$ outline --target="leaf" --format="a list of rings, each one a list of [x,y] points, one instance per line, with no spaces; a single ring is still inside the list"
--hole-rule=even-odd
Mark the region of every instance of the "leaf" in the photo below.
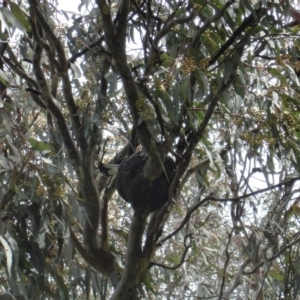
[[[13,254],[14,260],[14,264],[17,265],[18,265],[19,261],[19,251],[20,253],[19,248],[17,242],[8,232],[6,236],[7,237],[7,241],[9,244]]]
[[[0,235],[0,242],[1,242],[5,252],[6,256],[6,262],[8,274],[10,278],[12,277],[13,261],[13,254],[11,249],[8,243],[4,237]]]
[[[21,191],[23,190],[21,189],[16,185],[14,186],[16,195],[20,198],[19,199],[23,200],[28,199],[28,195],[27,195]]]
[[[72,69],[74,73],[74,79],[78,79],[81,78],[82,74],[81,75],[81,71],[80,69],[76,64],[70,63]]]
[[[64,10],[60,10],[61,13],[63,14],[67,21],[69,21],[68,13]]]
[[[89,298],[91,287],[91,266],[88,265],[85,269],[85,283],[87,298]]]
[[[46,151],[54,151],[54,150],[53,146],[47,143],[40,141],[38,141],[32,138],[30,138],[29,141],[30,144],[35,151],[41,151],[39,152]]]
[[[27,32],[31,32],[31,27],[26,15],[20,7],[16,4],[10,1],[9,3],[11,8],[11,10],[13,14],[20,23],[25,29]]]
[[[9,86],[9,82],[10,80],[1,69],[0,71],[0,79],[1,83],[5,85],[5,86]]]
[[[254,233],[252,233],[249,239],[249,242],[245,248],[243,249],[242,254],[254,260],[258,259],[257,258],[259,246],[257,243],[257,241],[256,237]]]
[[[283,273],[279,270],[270,270],[269,272],[270,276],[279,282],[283,282],[284,278],[284,277]]]
[[[199,84],[201,84],[203,88],[203,94],[206,94],[208,90],[208,82],[206,74],[200,70],[198,70],[197,75],[198,75],[197,77]]]
[[[4,168],[5,169],[10,169],[10,167],[6,157],[4,155],[0,154],[0,166]]]
[[[1,39],[6,40],[7,40],[10,35],[11,34],[7,34],[10,33],[10,27],[5,17],[1,11],[0,9],[0,19],[2,27],[3,27],[2,30],[5,30],[9,33],[5,34],[8,36],[5,38],[1,37]],[[1,33],[2,36],[5,33]]]
[[[240,95],[236,94],[234,98],[234,107],[233,112],[237,114],[239,113],[242,105],[243,101],[242,97]]]
[[[204,147],[206,154],[209,160],[211,165],[214,165],[214,161],[212,155],[212,153],[206,148],[208,147]]]
[[[293,68],[287,64],[284,64],[290,77],[293,82],[293,83],[299,87],[300,85],[299,79]]]
[[[53,163],[53,161],[51,159],[43,157],[40,158],[45,162],[45,163],[50,165],[55,166]]]
[[[237,94],[242,98],[244,98],[246,93],[246,83],[244,77],[239,74],[236,74],[236,75],[233,82],[234,89],[236,93]]]
[[[7,141],[10,147],[14,154],[14,156],[10,155],[8,155],[8,158],[14,162],[19,163],[21,161],[21,157],[19,152],[15,146],[7,139]]]
[[[272,68],[267,68],[268,72],[275,77],[281,82],[285,84],[287,84],[287,82],[285,77],[282,73],[281,75],[281,72],[276,69]]]
[[[224,84],[227,84],[231,79],[234,74],[235,76],[236,70],[235,66],[236,64],[236,60],[237,62],[240,58],[236,55],[234,56],[228,57],[225,62],[224,80]]]
[[[6,19],[8,21],[14,26],[18,28],[18,29],[24,33],[26,33],[26,29],[22,24],[14,15],[11,11],[4,7],[1,7],[0,10]]]
[[[288,95],[284,94],[279,94],[280,97],[289,102],[293,103],[299,107],[300,105],[300,100],[298,99],[296,99]]]
[[[249,10],[254,17],[256,20],[257,18],[257,14],[255,10],[249,1],[245,0],[242,0],[243,5]]]
[[[0,235],[3,235],[5,232],[5,224],[0,218]],[[1,262],[1,258],[0,256],[0,260]]]

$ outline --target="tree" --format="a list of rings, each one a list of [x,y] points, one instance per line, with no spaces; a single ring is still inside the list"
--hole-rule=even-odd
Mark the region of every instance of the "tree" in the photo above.
[[[241,1],[135,1],[80,1],[79,15],[57,9],[55,1],[28,0],[23,2],[3,1],[1,9],[0,113],[1,123],[0,139],[1,213],[0,226],[1,258],[1,299],[153,299],[300,299],[299,245],[299,167],[300,163],[299,138],[299,70],[300,40],[298,35],[300,16],[298,10],[287,1],[276,3]],[[151,182],[165,171],[161,159],[166,153],[176,161],[176,174],[170,186],[168,202],[159,210],[149,214],[146,209],[137,213],[116,193],[116,178],[101,175],[97,167],[98,162],[120,163],[130,152],[144,150],[149,157],[142,173]]]

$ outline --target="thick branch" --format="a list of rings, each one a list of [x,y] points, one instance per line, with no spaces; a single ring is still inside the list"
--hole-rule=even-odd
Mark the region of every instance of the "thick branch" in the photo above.
[[[35,18],[39,22],[45,33],[47,37],[56,50],[58,58],[61,68],[65,68],[67,64],[67,60],[65,54],[64,49],[59,39],[53,31],[49,24],[42,13],[39,6],[38,1],[33,0],[29,0],[31,11],[31,15],[31,19],[34,23]],[[32,9],[35,9],[33,13]],[[32,18],[33,16],[34,13],[34,18]]]
[[[122,0],[119,6],[119,9],[117,13],[117,16],[114,22],[116,24],[115,28],[116,27],[117,36],[122,39],[120,41],[125,44],[125,39],[127,31],[128,16],[130,7],[130,0]]]
[[[128,238],[127,247],[126,262],[125,267],[122,278],[119,285],[118,285],[111,298],[111,300],[118,300],[122,299],[126,300],[130,298],[134,293],[137,286],[143,281],[145,276],[147,272],[150,261],[146,261],[142,259],[142,239],[146,223],[147,215],[140,215],[138,216],[134,215],[131,224]]]
[[[149,158],[144,169],[144,175],[151,180],[154,180],[158,174],[160,174],[162,168],[156,151],[157,149],[155,140],[144,121],[138,123],[139,116],[136,104],[140,97],[138,89],[133,77],[130,69],[127,63],[127,60],[125,46],[125,36],[123,31],[116,32],[110,14],[110,8],[105,0],[96,0],[100,9],[103,20],[103,25],[106,41],[115,63],[115,65],[120,75],[127,97],[127,99],[135,127],[140,141]],[[125,16],[127,19],[129,1],[125,0],[119,5],[123,8],[119,9],[121,14],[119,21],[126,25]]]
[[[115,178],[113,178],[111,184],[107,187],[106,188],[102,197],[101,212],[101,247],[102,247],[106,250],[110,249],[109,248],[109,244],[108,237],[109,239],[109,235],[108,208],[108,203],[116,189],[116,182]]]
[[[100,213],[99,204],[99,197],[94,178],[93,171],[93,157],[96,146],[90,148],[84,135],[84,129],[80,122],[77,109],[73,98],[72,89],[66,66],[66,59],[62,45],[45,19],[36,2],[32,0],[30,3],[30,12],[32,27],[36,27],[37,30],[33,30],[33,34],[37,40],[41,39],[44,32],[51,43],[56,50],[59,62],[62,67],[58,70],[62,78],[64,95],[69,111],[74,131],[78,144],[82,151],[82,159],[78,153],[67,126],[66,121],[60,110],[57,106],[51,94],[43,72],[41,66],[41,58],[43,50],[43,43],[36,43],[33,63],[33,67],[39,88],[42,94],[42,98],[47,108],[52,114],[55,119],[63,140],[68,152],[70,160],[79,180],[80,190],[85,201],[86,219],[84,229],[84,243],[87,248],[94,251],[99,248],[98,241],[98,230]],[[54,52],[49,48],[47,54],[53,56]],[[34,23],[36,18],[40,22],[37,24]]]
[[[90,252],[86,250],[80,242],[71,228],[70,229],[70,234],[72,242],[76,249],[83,258],[88,263],[94,268],[100,272],[108,276],[115,271],[116,264],[115,263],[115,259],[113,255],[109,252],[106,251],[101,248],[99,249],[95,252]]]

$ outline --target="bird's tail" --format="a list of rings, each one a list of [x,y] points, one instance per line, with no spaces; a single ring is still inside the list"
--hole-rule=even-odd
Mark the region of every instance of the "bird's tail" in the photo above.
[[[99,169],[101,174],[102,174],[106,176],[113,176],[117,174],[119,165],[115,164],[105,164],[101,162],[100,161],[98,167]]]

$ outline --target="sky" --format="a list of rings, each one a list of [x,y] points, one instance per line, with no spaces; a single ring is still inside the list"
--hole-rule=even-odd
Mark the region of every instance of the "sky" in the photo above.
[[[78,6],[81,1],[79,0],[60,0],[58,6],[58,8],[64,10],[73,12],[78,13]]]

